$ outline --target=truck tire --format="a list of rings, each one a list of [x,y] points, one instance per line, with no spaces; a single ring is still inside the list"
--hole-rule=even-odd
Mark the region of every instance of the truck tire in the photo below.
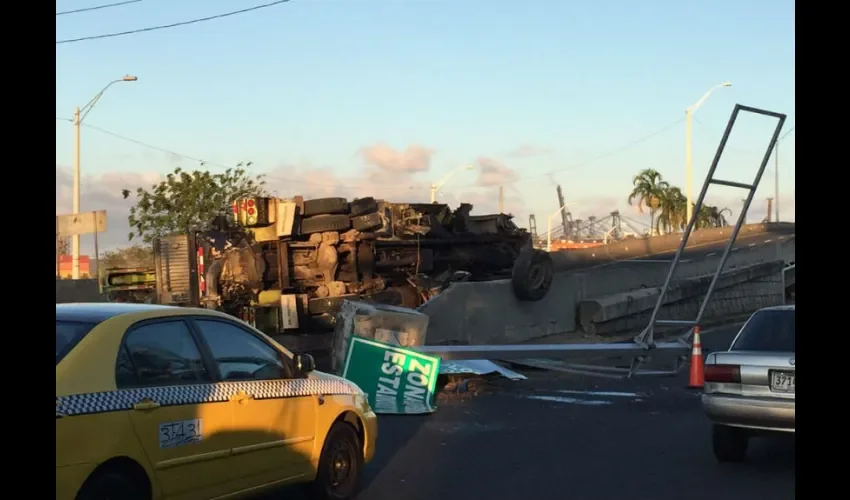
[[[512,287],[517,298],[524,301],[538,301],[545,297],[552,283],[554,272],[554,267],[551,257],[547,252],[527,247],[522,249],[514,264],[512,275]]]
[[[378,205],[376,200],[372,197],[365,197],[360,199],[356,199],[350,202],[350,214],[352,217],[374,213],[378,211]]]
[[[309,234],[334,231],[346,231],[351,228],[351,221],[347,215],[318,215],[306,218],[301,221],[301,234]]]
[[[380,214],[375,213],[365,215],[361,215],[351,218],[352,225],[355,230],[362,232],[367,232],[379,228],[383,226],[383,220]]]
[[[321,198],[304,201],[304,211],[303,215],[306,217],[318,215],[333,214],[347,214],[349,211],[349,204],[345,198],[335,198]]]

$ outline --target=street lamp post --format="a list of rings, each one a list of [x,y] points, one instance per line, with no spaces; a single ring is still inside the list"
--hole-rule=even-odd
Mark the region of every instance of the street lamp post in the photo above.
[[[779,146],[782,140],[784,140],[789,134],[793,132],[795,127],[790,128],[783,136],[778,139],[775,145],[774,157],[775,161],[775,194],[774,198],[775,214],[775,221],[780,223],[779,198]]]
[[[116,80],[110,82],[83,107],[76,107],[74,111],[73,121],[74,127],[74,167],[73,190],[73,214],[77,215],[80,211],[80,124],[109,87],[116,83],[123,82],[134,82],[138,80],[136,76],[125,75],[123,78]],[[72,279],[80,279],[79,257],[80,245],[80,235],[77,234],[72,237]]]
[[[430,186],[430,203],[436,203],[436,198],[437,192],[453,175],[459,171],[464,170],[472,170],[475,168],[474,165],[464,165],[456,168],[451,171],[437,183],[432,183]]]
[[[724,82],[711,88],[695,103],[686,109],[686,186],[687,208],[687,220],[689,223],[693,215],[693,177],[692,154],[692,123],[693,115],[696,111],[716,89],[723,87],[730,87],[732,82]]]

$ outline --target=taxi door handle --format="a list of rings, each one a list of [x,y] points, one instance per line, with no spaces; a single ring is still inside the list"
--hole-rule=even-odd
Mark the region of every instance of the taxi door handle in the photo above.
[[[146,399],[133,404],[133,410],[141,410],[141,411],[154,409],[158,408],[162,405],[154,400]]]

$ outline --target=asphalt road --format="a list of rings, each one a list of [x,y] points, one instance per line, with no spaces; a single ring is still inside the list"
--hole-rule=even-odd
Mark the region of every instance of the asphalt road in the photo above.
[[[745,500],[754,498],[793,499],[795,486],[795,450],[792,438],[754,440],[747,463],[740,464],[718,464],[710,448],[710,426],[701,411],[699,393],[685,389],[687,376],[620,381],[530,370],[525,381],[498,380],[486,386],[481,394],[443,399],[436,413],[426,416],[381,416],[377,458],[367,467],[365,486],[359,500],[408,500],[533,499],[656,500],[666,498]],[[702,341],[708,350],[726,349],[739,325],[705,331]]]
[[[569,251],[553,252],[552,257],[557,272],[569,272],[592,268],[619,265],[628,265],[628,262],[637,260],[648,261],[671,261],[677,249],[671,249],[670,251],[626,259],[613,261],[590,259],[586,256],[579,257]],[[793,228],[778,228],[773,232],[753,234],[742,234],[737,238],[732,252],[743,252],[761,248],[767,245],[773,245],[777,243],[794,237]],[[696,260],[706,257],[720,256],[728,243],[728,239],[714,242],[696,243],[686,248],[682,258],[686,260]]]
[[[739,236],[736,241],[732,251],[745,251],[765,245],[772,244],[782,241],[794,236],[793,234],[760,233],[760,234]],[[682,258],[689,259],[696,259],[707,257],[720,256],[728,243],[728,241],[721,241],[717,242],[706,243],[686,248]],[[676,249],[672,251],[645,257],[636,260],[671,259],[675,255]]]

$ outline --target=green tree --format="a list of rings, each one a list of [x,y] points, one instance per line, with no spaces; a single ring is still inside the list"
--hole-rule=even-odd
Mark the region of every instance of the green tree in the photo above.
[[[140,187],[136,190],[136,204],[131,208],[128,219],[131,229],[129,240],[139,236],[145,243],[151,243],[153,238],[182,233],[191,228],[205,229],[215,216],[229,213],[232,201],[239,198],[265,195],[265,182],[262,175],[250,177],[240,163],[236,168],[228,169],[221,173],[213,174],[207,171],[196,171],[188,172],[176,167],[173,173],[168,174],[165,180],[147,190]],[[124,198],[129,197],[131,191],[124,189],[123,194]]]
[[[657,211],[660,206],[661,200],[664,190],[668,188],[669,184],[665,181],[660,173],[653,169],[644,169],[637,174],[633,179],[633,189],[628,198],[629,205],[637,204],[638,210],[643,213],[644,208],[648,208],[650,213],[650,227],[655,229],[655,216]]]

